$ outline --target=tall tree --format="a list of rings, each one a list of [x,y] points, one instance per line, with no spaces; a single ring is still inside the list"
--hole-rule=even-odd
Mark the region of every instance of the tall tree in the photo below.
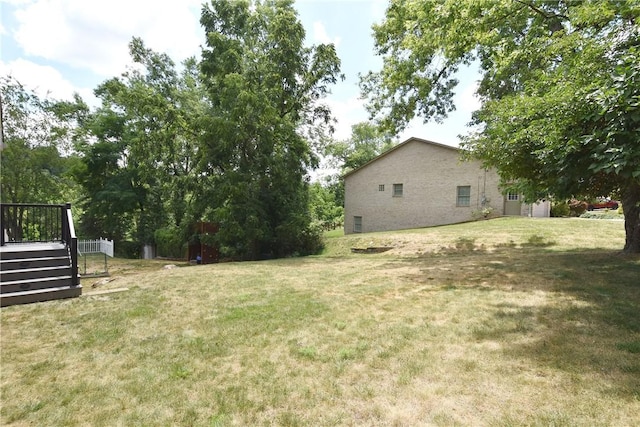
[[[530,199],[550,195],[560,198],[615,194],[621,195],[625,214],[626,252],[640,252],[640,88],[638,77],[640,70],[640,3],[627,1],[516,0],[512,1],[482,0],[475,1],[443,0],[439,1],[392,1],[381,24],[373,27],[377,52],[385,58],[382,71],[369,73],[360,80],[363,93],[370,98],[370,109],[390,129],[400,129],[417,114],[427,120],[440,120],[455,107],[452,101],[456,70],[476,60],[480,65],[481,79],[478,91],[483,107],[473,115],[476,130],[464,139],[464,146],[488,166],[497,168],[504,182],[520,190]]]
[[[333,45],[304,46],[305,31],[290,0],[257,2],[214,0],[202,11],[201,22],[207,34],[207,44],[202,53],[201,68],[211,103],[200,165],[201,174],[208,179],[208,193],[201,199],[202,209],[208,219],[221,224],[217,239],[225,254],[253,259],[263,254],[282,256],[311,250],[310,234],[309,191],[305,176],[308,168],[316,166],[317,160],[304,133],[309,126],[317,123],[328,125],[331,121],[330,110],[320,102],[339,77],[339,62]]]
[[[33,92],[28,90],[12,77],[1,77],[0,83],[2,114],[2,134],[3,138],[1,150],[1,185],[0,196],[3,202],[18,203],[61,203],[73,200],[78,189],[68,173],[70,167],[77,159],[70,149],[66,132],[69,118],[56,114],[58,102],[50,99],[41,99]]]
[[[153,243],[155,231],[163,226],[186,227],[191,220],[188,216],[189,203],[194,191],[198,133],[196,124],[204,110],[204,93],[200,88],[196,61],[192,58],[185,61],[181,72],[177,71],[175,63],[165,54],[157,53],[145,47],[141,39],[134,37],[129,46],[132,59],[137,66],[117,77],[103,82],[95,91],[103,103],[84,124],[85,140],[80,146],[84,156],[84,167],[77,170],[76,176],[83,184],[87,196],[83,224],[88,234],[108,236],[117,239],[131,238],[142,243]]]

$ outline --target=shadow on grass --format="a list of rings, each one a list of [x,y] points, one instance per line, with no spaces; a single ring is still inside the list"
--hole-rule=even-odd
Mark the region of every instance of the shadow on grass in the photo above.
[[[634,400],[640,399],[640,257],[596,249],[564,251],[551,250],[553,243],[533,237],[529,243],[521,246],[505,245],[489,250],[470,241],[462,241],[437,253],[403,261],[419,268],[422,273],[407,279],[424,283],[431,283],[443,290],[493,291],[503,293],[506,298],[496,296],[496,300],[483,315],[488,317],[470,332],[473,340],[501,342],[504,353],[510,357],[528,361],[536,366],[560,370],[570,374],[578,386],[587,377],[599,376],[615,386],[603,387],[603,392],[612,394],[619,398]],[[528,295],[545,295],[544,303],[532,305],[524,301]]]

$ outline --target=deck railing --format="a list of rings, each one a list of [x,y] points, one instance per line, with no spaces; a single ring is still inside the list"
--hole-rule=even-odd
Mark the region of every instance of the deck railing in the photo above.
[[[33,243],[60,242],[65,244],[69,250],[72,263],[72,282],[74,286],[79,284],[78,276],[77,239],[71,211],[71,204],[27,204],[1,203],[0,208],[0,245],[16,243]]]
[[[96,254],[101,253],[109,256],[110,257],[114,257],[114,244],[113,240],[100,238],[93,240],[78,240],[78,250],[80,254]]]

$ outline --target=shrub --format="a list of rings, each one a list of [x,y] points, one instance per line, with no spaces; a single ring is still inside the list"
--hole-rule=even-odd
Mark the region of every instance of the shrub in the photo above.
[[[181,258],[184,256],[186,241],[184,237],[184,233],[176,226],[169,226],[155,231],[154,236],[156,244],[157,255],[162,257]]]
[[[573,216],[579,216],[584,213],[587,209],[588,205],[586,202],[573,199],[569,203],[570,215]]]
[[[550,213],[551,217],[565,217],[569,216],[571,212],[570,209],[569,204],[566,202],[555,202],[551,207],[551,211]]]
[[[595,212],[591,211],[587,211],[580,215],[580,218],[591,219],[620,219],[621,217],[617,212],[617,210],[612,211],[608,210],[600,211]]]
[[[324,248],[322,225],[316,221],[311,223],[302,229],[296,229],[297,227],[290,228],[285,225],[279,226],[276,231],[278,246],[275,256],[279,257],[292,256],[302,256],[316,254],[320,253]]]
[[[471,215],[473,220],[477,220],[486,219],[490,217],[494,211],[493,207],[489,206],[486,206],[481,209],[472,211]]]
[[[120,258],[135,259],[140,258],[140,254],[142,246],[140,242],[130,241],[121,241],[115,242],[114,249],[114,255]]]

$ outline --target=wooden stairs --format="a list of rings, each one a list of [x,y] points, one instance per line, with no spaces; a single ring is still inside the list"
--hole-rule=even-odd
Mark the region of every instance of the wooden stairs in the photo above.
[[[10,244],[0,247],[0,306],[4,307],[11,305],[45,301],[80,296],[82,292],[82,287],[79,283],[79,278],[73,279],[72,261],[67,245],[59,242],[47,243],[36,242],[38,243],[20,243]]]

